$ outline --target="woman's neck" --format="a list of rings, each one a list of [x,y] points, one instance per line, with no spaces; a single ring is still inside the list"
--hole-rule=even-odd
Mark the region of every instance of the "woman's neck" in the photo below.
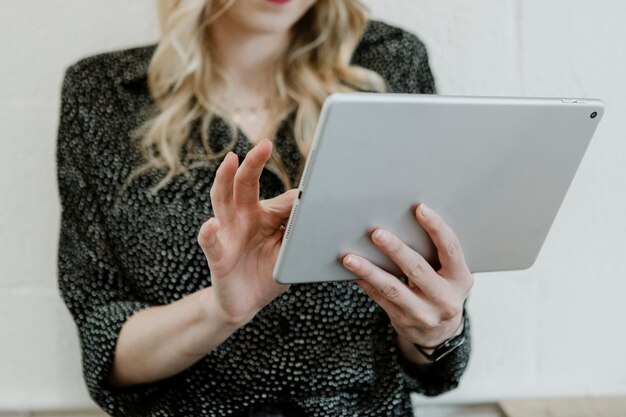
[[[214,49],[213,54],[216,64],[229,78],[228,82],[238,86],[238,88],[255,91],[266,90],[271,83],[278,62],[283,53],[289,38],[289,33],[252,32],[226,19],[218,19],[210,28],[211,41]]]

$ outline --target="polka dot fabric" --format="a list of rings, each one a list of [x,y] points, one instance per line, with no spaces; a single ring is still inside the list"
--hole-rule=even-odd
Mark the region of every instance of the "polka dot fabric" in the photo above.
[[[178,176],[154,196],[147,190],[162,178],[163,172],[150,172],[139,177],[117,198],[118,192],[130,172],[142,162],[138,151],[131,146],[128,133],[146,119],[143,110],[152,103],[146,83],[146,72],[155,44],[91,55],[68,66],[63,83],[56,158],[59,191],[62,207],[58,257],[58,282],[62,297],[78,328],[85,381],[92,399],[112,416],[242,416],[250,406],[283,401],[297,408],[302,416],[411,416],[410,391],[433,397],[457,387],[470,355],[469,325],[466,330],[468,342],[436,364],[416,366],[404,361],[394,343],[394,332],[385,313],[352,282],[327,282],[293,286],[203,359],[177,375],[157,382],[121,389],[111,389],[103,382],[112,365],[117,337],[124,322],[140,309],[169,303],[212,284],[206,260],[197,242],[198,227],[212,215],[209,192],[219,161],[196,164],[189,178]],[[380,73],[395,92],[435,93],[435,85],[425,47],[416,36],[383,22],[371,20],[354,54],[353,62]],[[293,139],[293,113],[280,126],[274,142],[296,184],[301,160]],[[264,169],[261,180],[261,198],[271,198],[285,191],[277,176]],[[218,118],[210,125],[211,146],[218,149],[226,147],[230,135],[226,123]],[[242,159],[252,145],[239,130],[234,150]],[[199,135],[192,135],[187,151],[203,152]]]

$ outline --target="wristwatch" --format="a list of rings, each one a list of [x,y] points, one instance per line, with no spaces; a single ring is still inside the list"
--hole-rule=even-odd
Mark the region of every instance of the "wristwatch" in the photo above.
[[[465,342],[465,333],[467,317],[464,309],[463,315],[463,319],[459,328],[455,334],[450,338],[444,341],[438,345],[433,347],[426,347],[414,343],[415,348],[421,352],[421,354],[429,360],[435,362],[439,360],[453,351]]]

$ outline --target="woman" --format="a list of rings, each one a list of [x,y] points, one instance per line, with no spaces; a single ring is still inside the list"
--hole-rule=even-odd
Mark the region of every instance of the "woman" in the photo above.
[[[385,230],[373,233],[374,243],[401,267],[408,277],[403,282],[355,255],[345,257],[344,265],[360,279],[354,282],[329,282],[291,287],[275,283],[271,277],[281,238],[322,103],[334,91],[436,92],[424,45],[413,35],[382,22],[368,21],[360,0],[160,0],[162,35],[158,44],[89,56],[70,66],[64,78],[57,155],[62,214],[59,247],[59,283],[61,294],[77,325],[81,344],[84,375],[91,397],[113,416],[191,416],[308,415],[411,416],[410,391],[434,396],[458,386],[470,354],[469,323],[464,306],[473,283],[456,236],[437,214],[421,204],[415,218],[430,234],[438,248],[441,267],[436,272],[417,254]],[[436,362],[429,359],[415,346],[433,347],[461,333],[466,342]]]

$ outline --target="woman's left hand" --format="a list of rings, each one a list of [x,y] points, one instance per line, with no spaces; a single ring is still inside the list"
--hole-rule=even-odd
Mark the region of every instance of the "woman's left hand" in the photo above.
[[[395,276],[383,270],[364,258],[354,254],[348,254],[343,259],[344,266],[361,279],[355,281],[388,315],[392,324],[399,336],[410,342],[425,346],[435,346],[454,335],[462,322],[463,305],[474,283],[473,277],[466,264],[459,240],[456,235],[437,213],[421,203],[415,210],[417,220],[430,236],[437,250],[441,266],[436,272],[420,254],[413,250],[392,233],[382,229],[376,229],[372,234],[373,243],[400,268],[408,279],[408,286]]]

